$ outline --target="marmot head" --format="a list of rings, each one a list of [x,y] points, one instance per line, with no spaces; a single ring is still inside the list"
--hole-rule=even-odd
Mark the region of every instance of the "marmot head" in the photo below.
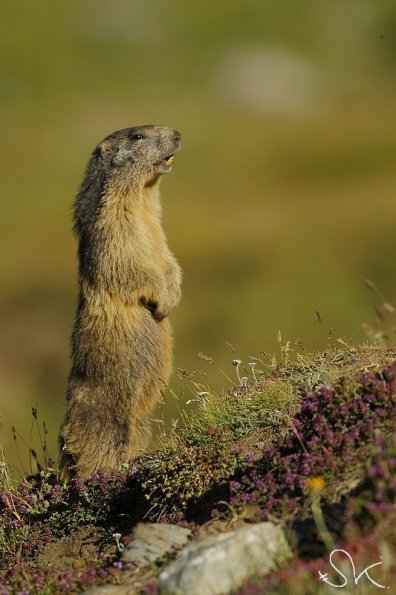
[[[75,230],[78,234],[95,221],[108,196],[139,195],[143,188],[155,186],[162,174],[169,172],[174,156],[180,148],[181,136],[179,132],[171,128],[152,125],[146,125],[123,129],[112,133],[103,140],[94,150],[89,161],[81,186],[74,203],[75,217]]]
[[[159,176],[171,170],[171,164],[176,153],[180,148],[181,135],[178,131],[171,128],[152,125],[144,125],[115,131],[104,139],[96,148],[92,156],[96,167],[100,169],[109,183],[114,182],[126,188],[131,184],[136,184],[145,186],[154,184],[158,180]]]

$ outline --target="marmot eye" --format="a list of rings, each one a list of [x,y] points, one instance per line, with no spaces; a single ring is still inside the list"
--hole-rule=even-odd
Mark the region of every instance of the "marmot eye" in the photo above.
[[[133,141],[134,140],[140,140],[144,138],[144,135],[142,134],[137,133],[132,136]]]

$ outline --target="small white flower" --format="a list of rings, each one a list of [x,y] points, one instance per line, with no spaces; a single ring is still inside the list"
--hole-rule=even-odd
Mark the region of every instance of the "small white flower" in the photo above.
[[[112,536],[115,540],[116,541],[117,549],[120,553],[121,552],[124,550],[124,544],[120,543],[121,533],[116,533],[112,534]]]
[[[255,362],[252,362],[248,363],[249,368],[250,367],[254,382],[257,384],[257,378],[255,374],[255,369],[257,365],[257,363]]]

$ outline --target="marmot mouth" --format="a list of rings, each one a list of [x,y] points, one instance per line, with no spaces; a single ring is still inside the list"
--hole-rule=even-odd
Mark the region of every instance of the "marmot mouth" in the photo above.
[[[171,153],[171,154],[166,155],[155,164],[159,169],[160,173],[166,173],[170,171],[171,169],[172,163],[174,159],[175,155],[175,153]]]
[[[170,166],[174,159],[175,155],[174,153],[167,156],[163,159],[162,158],[161,163],[167,166]]]

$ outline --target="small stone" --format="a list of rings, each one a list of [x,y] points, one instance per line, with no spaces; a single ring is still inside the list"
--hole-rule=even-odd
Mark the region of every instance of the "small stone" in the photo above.
[[[175,525],[156,523],[158,524],[143,523],[139,523],[135,528],[132,535],[132,540],[125,549],[123,553],[123,560],[126,562],[132,562],[140,566],[149,565],[172,551],[179,549],[186,545],[192,530]]]
[[[232,592],[241,586],[244,581],[251,577],[263,575],[286,562],[292,555],[281,527],[269,522],[264,522],[239,528],[234,531],[200,538],[183,549],[174,562],[161,572],[159,579],[159,590],[161,594],[184,595],[222,595]]]

